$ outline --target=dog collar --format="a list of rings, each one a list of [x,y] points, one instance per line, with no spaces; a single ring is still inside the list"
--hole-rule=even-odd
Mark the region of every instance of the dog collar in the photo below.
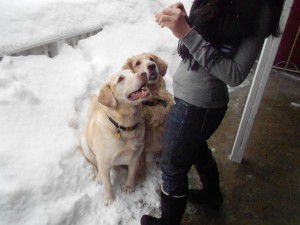
[[[115,137],[117,140],[120,139],[120,130],[127,131],[131,131],[135,129],[137,128],[135,127],[137,127],[139,123],[136,123],[134,126],[128,127],[123,126],[118,124],[117,122],[107,115],[107,116],[110,121],[116,128],[116,132]]]
[[[168,107],[166,106],[168,105],[166,100],[156,98],[152,100],[147,100],[142,102],[143,105],[153,106],[158,104],[162,104],[164,107]]]

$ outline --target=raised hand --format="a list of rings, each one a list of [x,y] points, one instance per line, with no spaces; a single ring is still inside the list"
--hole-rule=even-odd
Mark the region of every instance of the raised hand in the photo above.
[[[182,3],[178,2],[164,9],[156,15],[156,22],[162,27],[168,27],[178,39],[181,39],[187,35],[191,29],[191,27],[188,22],[187,15],[184,7]]]

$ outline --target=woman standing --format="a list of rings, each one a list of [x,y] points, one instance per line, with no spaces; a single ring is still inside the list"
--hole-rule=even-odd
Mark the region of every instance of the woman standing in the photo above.
[[[265,38],[271,34],[275,37],[279,35],[278,25],[284,0],[195,0],[188,17],[182,3],[176,3],[158,13],[155,19],[160,26],[169,28],[179,40],[178,53],[183,59],[173,77],[173,91],[176,104],[172,108],[167,121],[161,162],[161,166],[163,183],[161,189],[161,218],[155,218],[145,214],[141,219],[141,225],[179,225],[187,204],[187,200],[205,204],[213,208],[217,209],[222,205],[223,199],[219,184],[219,175],[216,162],[207,144],[207,140],[217,129],[224,117],[229,99],[227,86],[237,86],[244,81],[258,56]],[[188,190],[188,179],[187,175],[192,165],[194,164],[203,184],[203,190]]]

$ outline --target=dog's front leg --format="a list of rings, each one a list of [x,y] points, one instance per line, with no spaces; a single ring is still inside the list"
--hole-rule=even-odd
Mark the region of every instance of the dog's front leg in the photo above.
[[[128,166],[128,175],[125,187],[124,186],[124,190],[126,193],[130,193],[134,191],[135,179],[136,174],[139,162],[139,157],[134,157],[131,162]]]
[[[145,178],[146,168],[146,149],[144,148],[139,159],[138,168],[136,174],[136,181],[137,183],[141,183],[143,182]]]
[[[98,164],[98,173],[100,173],[103,184],[104,192],[105,201],[105,205],[111,205],[114,200],[114,195],[112,190],[112,186],[110,178],[110,167],[107,167],[100,164]]]

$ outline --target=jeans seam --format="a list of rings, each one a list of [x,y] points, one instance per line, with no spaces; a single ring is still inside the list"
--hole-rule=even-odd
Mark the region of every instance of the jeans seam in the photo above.
[[[203,121],[200,131],[200,135],[202,138],[204,126],[206,121],[207,115],[208,113],[206,109],[205,112]]]
[[[186,119],[189,109],[185,104],[185,111],[183,119],[181,122],[180,127],[178,131],[178,135],[180,135],[182,131],[183,125],[185,123]]]

